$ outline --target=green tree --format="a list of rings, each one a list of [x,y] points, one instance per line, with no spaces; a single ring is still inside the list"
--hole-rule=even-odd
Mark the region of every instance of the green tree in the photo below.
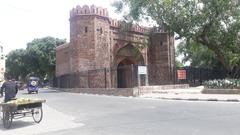
[[[7,55],[6,64],[6,73],[7,73],[16,79],[19,79],[19,77],[21,78],[25,78],[28,73],[28,68],[26,64],[27,57],[26,50],[22,49],[17,49],[12,51]]]
[[[237,0],[120,0],[113,4],[117,9],[118,11],[122,10],[125,6],[129,7],[129,16],[136,20],[140,20],[149,17],[156,22],[159,27],[168,31],[168,32],[173,35],[175,34],[179,36],[176,38],[183,38],[187,40],[187,45],[192,40],[198,44],[206,47],[213,52],[216,58],[222,65],[231,77],[240,77],[240,34],[239,30],[240,28],[240,6]]]
[[[29,57],[28,65],[30,65],[32,73],[33,74],[40,76],[42,78],[47,77],[48,79],[53,77],[55,74],[56,56],[56,47],[65,43],[66,41],[65,39],[61,39],[50,37],[43,37],[45,38],[35,39],[31,42],[27,44],[27,49],[28,59]]]
[[[183,63],[190,62],[190,66],[194,67],[209,68],[219,68],[223,69],[222,65],[221,64],[216,58],[215,54],[205,46],[202,46],[197,43],[193,41],[192,41],[188,44],[187,45],[186,41],[182,41],[177,47],[176,52],[177,57],[182,57],[182,61]]]
[[[45,37],[43,38],[35,39],[27,44],[27,48],[25,49],[18,49],[14,50],[7,55],[6,63],[7,73],[8,73],[13,76],[17,79],[20,77],[24,79],[28,76],[33,75],[40,77],[41,79],[48,78],[46,79],[50,79],[55,76],[56,55],[56,47],[60,45],[65,43],[66,41],[65,39],[61,39],[50,37]]]
[[[185,65],[181,62],[177,60],[175,62],[177,70],[178,69],[185,67],[183,66]]]

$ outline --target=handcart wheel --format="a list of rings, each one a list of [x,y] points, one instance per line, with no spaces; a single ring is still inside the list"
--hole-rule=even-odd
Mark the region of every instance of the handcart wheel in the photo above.
[[[3,112],[3,124],[4,128],[10,129],[9,128],[11,127],[12,121],[12,113],[8,111],[4,111],[6,112]]]
[[[43,117],[43,114],[42,107],[38,108],[36,108],[32,109],[32,116],[34,120],[34,122],[39,123],[40,123]]]

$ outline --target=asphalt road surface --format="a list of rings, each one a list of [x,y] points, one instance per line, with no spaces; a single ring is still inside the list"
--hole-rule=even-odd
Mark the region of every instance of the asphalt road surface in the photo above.
[[[25,91],[21,91],[18,95],[18,97],[28,97],[45,99],[48,101],[43,105],[44,114],[43,121],[39,124],[35,124],[31,118],[25,118],[13,121],[12,128],[8,130],[2,129],[2,123],[0,123],[0,135],[34,135],[38,134],[43,135],[240,135],[240,103],[218,102],[186,101],[179,101],[157,100],[129,97],[102,96],[98,95],[91,95],[59,92],[52,90],[40,89],[39,94],[29,94]]]

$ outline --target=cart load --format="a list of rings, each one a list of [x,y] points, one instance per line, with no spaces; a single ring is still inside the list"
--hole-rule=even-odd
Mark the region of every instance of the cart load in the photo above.
[[[45,100],[37,99],[23,98],[17,98],[19,99],[12,100],[7,102],[6,104],[17,105],[22,105],[34,103],[45,102]]]
[[[39,123],[40,123],[43,117],[42,104],[43,103],[47,101],[45,100],[38,99],[22,98],[18,98],[5,103],[0,103],[0,112],[2,113],[1,115],[3,122],[3,126],[6,128],[10,128],[12,123],[13,118],[14,119],[17,119],[29,116],[32,117],[33,117],[34,122]]]

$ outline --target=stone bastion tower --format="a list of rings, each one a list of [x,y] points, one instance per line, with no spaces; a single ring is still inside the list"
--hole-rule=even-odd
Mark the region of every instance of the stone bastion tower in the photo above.
[[[154,31],[150,28],[141,27],[137,25],[132,25],[127,32],[121,32],[123,24],[120,21],[109,18],[107,9],[105,9],[100,7],[83,5],[85,6],[78,6],[70,11],[70,42],[57,47],[56,52],[56,78],[57,87],[74,88],[125,88],[137,86],[137,65],[147,65],[148,69],[149,85],[172,84],[174,80],[174,61],[175,63],[174,54],[174,38],[170,36],[167,32],[161,31]],[[146,39],[150,39],[146,46]],[[140,81],[144,82],[144,78]]]

